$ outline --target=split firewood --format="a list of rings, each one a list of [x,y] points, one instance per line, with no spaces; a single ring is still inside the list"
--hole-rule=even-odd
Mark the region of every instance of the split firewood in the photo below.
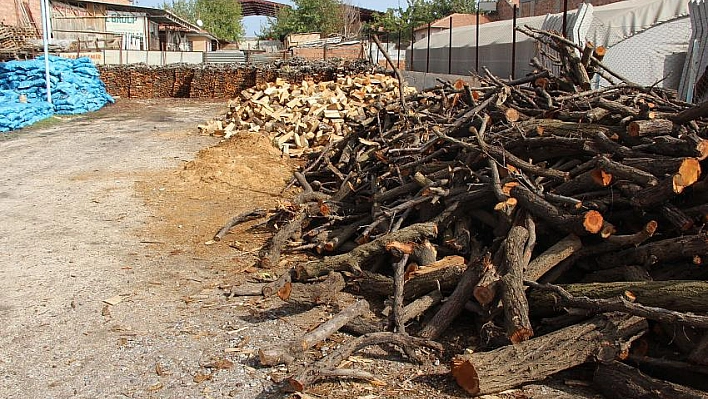
[[[627,351],[629,344],[647,329],[647,322],[639,317],[616,314],[608,314],[538,337],[513,345],[506,346],[489,352],[479,352],[457,356],[452,360],[451,373],[459,385],[467,392],[473,395],[484,395],[500,392],[533,381],[539,381],[554,373],[591,361],[611,361],[621,357]]]

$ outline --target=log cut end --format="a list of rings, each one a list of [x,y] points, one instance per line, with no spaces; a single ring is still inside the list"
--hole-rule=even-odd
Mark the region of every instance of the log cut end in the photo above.
[[[480,388],[479,377],[474,367],[469,358],[458,356],[452,360],[451,372],[457,383],[462,388],[468,393],[472,395],[478,395],[480,392]]]
[[[476,286],[473,291],[474,298],[478,301],[480,305],[485,306],[489,305],[492,302],[496,295],[496,290],[493,289],[493,286]]]
[[[529,328],[519,328],[511,334],[509,336],[510,341],[514,344],[517,344],[528,340],[534,336],[533,330]]]
[[[687,187],[692,185],[698,181],[701,173],[700,162],[695,158],[685,158],[682,162],[677,173],[673,177],[673,191],[678,194],[682,192]]]
[[[601,213],[595,210],[590,210],[584,214],[583,226],[585,230],[593,234],[595,234],[601,231],[604,223],[604,219]]]
[[[652,220],[646,224],[644,228],[644,232],[650,237],[653,236],[656,231],[658,227],[658,223],[656,221]]]
[[[613,175],[601,169],[596,169],[591,172],[592,179],[599,187],[606,187],[610,185],[612,181]]]
[[[708,140],[703,139],[699,142],[696,147],[700,155],[699,155],[698,159],[702,161],[708,158]]]

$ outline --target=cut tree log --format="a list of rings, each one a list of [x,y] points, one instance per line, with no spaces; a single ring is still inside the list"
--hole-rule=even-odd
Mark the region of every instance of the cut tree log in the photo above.
[[[288,378],[288,382],[293,389],[300,392],[319,380],[323,377],[321,370],[329,370],[334,369],[345,360],[357,351],[369,346],[376,345],[393,344],[403,349],[406,354],[410,357],[412,361],[418,362],[422,361],[415,354],[415,350],[423,347],[427,347],[438,351],[442,351],[442,345],[431,341],[402,334],[384,332],[364,335],[355,339],[349,341],[338,348],[332,353],[307,367],[297,375]]]
[[[701,233],[699,234],[665,239],[644,244],[637,247],[620,251],[616,253],[608,254],[598,257],[597,260],[598,268],[609,268],[632,264],[638,264],[643,265],[682,260],[683,259],[692,259],[696,256],[705,256],[708,252],[708,233]]]
[[[349,271],[357,274],[361,274],[363,264],[386,252],[386,245],[392,241],[407,242],[419,240],[426,238],[435,238],[438,233],[437,227],[435,223],[418,223],[378,238],[368,243],[360,245],[349,252],[344,254],[328,257],[321,261],[309,262],[304,264],[300,264],[295,268],[296,272],[297,280],[303,281],[334,271]]]
[[[220,241],[229,231],[232,228],[238,224],[251,220],[258,218],[264,217],[266,215],[266,211],[263,209],[256,209],[239,214],[231,219],[214,235],[213,240],[216,241]]]
[[[452,256],[441,259],[434,264],[408,273],[406,282],[404,286],[404,299],[408,301],[413,300],[434,290],[438,289],[444,293],[449,293],[453,291],[467,268],[464,258],[457,256]],[[391,278],[378,273],[364,272],[358,280],[360,291],[368,295],[374,295],[382,297],[388,297],[393,294],[394,286]]]
[[[600,364],[595,371],[593,378],[593,386],[603,394],[609,398],[616,399],[638,398],[647,399],[662,399],[666,398],[685,399],[697,399],[706,397],[706,393],[687,387],[650,377],[642,373],[638,370],[630,366],[617,361],[604,364]]]
[[[647,329],[647,322],[642,318],[613,313],[596,317],[588,321],[570,326],[557,331],[516,344],[507,346],[488,352],[481,352],[456,356],[452,361],[451,372],[458,384],[468,393],[474,395],[482,395],[491,394],[517,387],[525,383],[541,380],[557,372],[591,361],[611,361],[620,357],[628,348],[630,343]]]
[[[682,312],[688,312],[701,313],[708,309],[708,282],[702,281],[640,281],[636,282],[583,283],[573,284],[558,284],[573,297],[604,298],[617,298],[629,291],[639,304]],[[559,308],[560,299],[558,295],[547,291],[531,290],[528,295],[532,315],[542,317],[553,315]]]
[[[570,234],[540,254],[529,263],[524,272],[524,279],[533,281],[537,280],[554,267],[577,251],[582,247],[582,241],[575,234]]]
[[[510,231],[502,247],[503,253],[503,275],[501,279],[501,297],[504,313],[504,322],[508,337],[514,345],[527,340],[534,335],[529,316],[529,306],[524,292],[523,281],[523,272],[526,265],[524,257],[524,251],[529,235],[528,230],[520,226],[514,226]]]
[[[511,189],[510,193],[512,197],[517,199],[520,206],[528,210],[531,214],[552,224],[560,230],[578,235],[597,234],[602,228],[604,220],[602,214],[594,210],[591,210],[578,215],[569,214],[561,212],[557,208],[529,190],[521,186],[516,186]]]
[[[273,366],[279,364],[289,364],[302,357],[306,350],[325,340],[353,319],[369,311],[369,306],[368,302],[364,300],[360,300],[346,308],[329,320],[301,337],[283,345],[267,349],[259,349],[259,358],[261,365],[268,366]]]
[[[428,339],[437,339],[463,310],[466,302],[472,297],[474,287],[478,282],[485,263],[490,261],[487,259],[477,259],[468,263],[466,271],[460,278],[455,289],[435,315],[419,333],[419,336]]]

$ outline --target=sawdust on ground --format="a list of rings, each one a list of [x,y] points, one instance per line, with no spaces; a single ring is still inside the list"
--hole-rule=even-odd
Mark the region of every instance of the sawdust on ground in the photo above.
[[[151,235],[161,238],[157,241],[175,251],[189,253],[199,257],[207,257],[213,261],[215,267],[229,271],[234,277],[255,263],[255,254],[270,234],[264,229],[253,229],[262,221],[252,221],[236,227],[221,242],[211,243],[212,237],[232,216],[257,208],[272,209],[276,207],[281,197],[281,192],[291,177],[295,162],[282,157],[280,151],[271,145],[270,140],[262,134],[243,132],[212,147],[202,149],[192,161],[186,163],[181,169],[158,175],[138,186],[139,191],[153,210],[158,222],[150,225]]]

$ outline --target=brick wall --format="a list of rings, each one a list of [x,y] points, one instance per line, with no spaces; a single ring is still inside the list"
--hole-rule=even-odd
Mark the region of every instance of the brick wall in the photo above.
[[[14,26],[18,26],[19,24],[18,16],[20,11],[16,9],[15,0],[0,0],[0,22],[6,25]],[[41,21],[40,0],[24,0],[27,4],[28,2],[30,11],[40,31],[41,31]]]
[[[328,47],[326,51],[326,59],[334,58],[349,59],[347,60],[355,59],[359,59],[363,58],[364,52],[361,44],[352,44],[354,45]],[[325,53],[324,48],[298,48],[296,47],[292,49],[293,53],[293,56],[300,57],[311,60],[321,60],[325,58]]]
[[[563,11],[563,0],[533,0],[529,1],[509,0],[502,0],[497,2],[497,11],[499,19],[504,20],[513,18],[513,4],[519,5],[519,12],[518,17],[524,17],[545,15],[551,13],[559,13]],[[623,0],[592,0],[588,2],[595,6],[601,6],[621,1]],[[582,2],[587,2],[582,0],[568,0],[568,10],[576,10]]]

